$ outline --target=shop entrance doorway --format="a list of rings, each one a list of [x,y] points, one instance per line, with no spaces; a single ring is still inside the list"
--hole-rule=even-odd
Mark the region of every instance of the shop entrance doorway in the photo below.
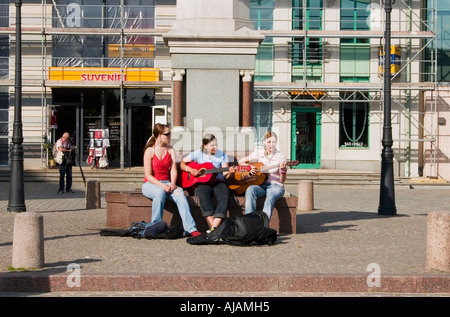
[[[58,126],[53,133],[56,141],[66,131],[70,133],[74,143],[78,148],[78,153],[81,163],[84,165],[89,153],[91,136],[90,131],[97,129],[107,129],[109,133],[109,147],[107,151],[109,166],[117,168],[121,166],[121,136],[120,91],[116,89],[102,89],[57,88],[53,90],[53,106],[57,110]],[[124,99],[124,167],[143,166],[143,149],[146,141],[151,134],[152,119],[152,100],[142,99],[141,95],[154,95],[152,90],[127,90]]]
[[[292,124],[291,128],[292,130],[291,159],[300,161],[296,168],[311,168],[315,169],[320,168],[321,146],[321,109],[316,107],[305,107],[299,106],[297,107],[293,107],[292,112]]]

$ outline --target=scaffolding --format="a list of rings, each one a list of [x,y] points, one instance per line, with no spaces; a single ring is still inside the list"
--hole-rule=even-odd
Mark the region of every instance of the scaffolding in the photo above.
[[[370,73],[370,83],[343,83],[339,81],[339,73],[330,72],[329,64],[339,58],[337,54],[341,39],[361,38],[371,40],[370,49],[377,52],[384,40],[382,1],[370,9],[379,13],[380,28],[376,29],[357,31],[344,31],[339,29],[339,20],[325,19],[322,29],[308,29],[305,24],[301,29],[292,30],[293,20],[292,7],[289,20],[273,18],[273,30],[258,30],[261,34],[274,39],[273,45],[276,57],[281,56],[283,64],[292,65],[292,48],[295,41],[306,42],[320,40],[321,49],[321,67],[313,66],[321,75],[321,82],[308,80],[308,64],[318,57],[310,56],[309,62],[306,44],[302,48],[303,65],[297,71],[302,80],[292,81],[292,67],[285,70],[274,69],[281,79],[266,82],[262,81],[254,81],[254,102],[313,103],[317,102],[325,103],[366,102],[380,107],[376,113],[381,116],[383,105],[383,80],[378,71]],[[170,31],[176,12],[162,11],[156,12],[149,28],[130,22],[122,0],[113,19],[117,20],[108,27],[103,24],[98,27],[85,26],[68,27],[63,20],[63,14],[54,0],[42,0],[40,4],[23,6],[22,32],[24,36],[23,41],[34,53],[40,49],[40,56],[36,54],[35,61],[24,63],[23,85],[41,93],[42,117],[42,130],[44,135],[48,125],[48,100],[49,87],[79,87],[79,82],[67,80],[57,81],[49,79],[49,70],[52,65],[51,48],[53,36],[76,36],[114,37],[118,47],[119,56],[115,57],[122,80],[107,82],[83,82],[84,87],[96,87],[124,89],[129,88],[158,87],[157,94],[169,96],[172,83],[168,66],[161,68],[161,78],[155,82],[123,81],[123,75],[127,66],[127,59],[124,55],[126,42],[135,36],[151,36],[155,38],[155,52],[163,52],[166,48],[161,36]],[[436,0],[429,1],[430,8],[422,8],[423,1],[403,0],[396,2],[391,38],[401,46],[404,52],[399,70],[392,76],[393,101],[410,126],[419,130],[419,136],[412,136],[410,130],[393,141],[404,142],[409,149],[411,142],[429,143],[431,151],[427,163],[434,167],[433,175],[437,176],[436,118],[436,85],[437,54],[435,42],[436,9],[437,5]],[[15,31],[13,5],[11,3],[10,27],[0,27],[0,34],[8,34],[14,44]],[[9,79],[0,79],[0,86],[14,86],[14,72],[10,71]],[[420,106],[417,113],[412,114],[411,105],[414,101]],[[307,16],[306,0],[302,1],[303,18]],[[431,116],[431,125],[425,126],[424,115]],[[351,94],[358,94],[362,99],[355,101]],[[376,57],[372,51],[371,56],[372,64]],[[409,161],[408,149],[405,159]],[[425,49],[429,49],[430,54],[425,54]],[[326,12],[329,8],[319,8]],[[423,153],[423,147],[418,149]]]
[[[401,44],[406,57],[400,60],[391,78],[392,102],[396,105],[398,110],[407,120],[407,130],[404,135],[394,138],[395,142],[405,142],[405,176],[410,176],[409,164],[411,157],[411,142],[418,142],[419,149],[417,153],[424,153],[424,143],[429,143],[429,153],[427,163],[431,169],[431,177],[438,177],[437,165],[436,126],[437,119],[436,102],[436,94],[437,46],[433,45],[436,39],[435,27],[436,23],[436,0],[431,0],[429,8],[417,8],[418,2],[401,0],[393,9],[397,12],[396,16],[397,20],[392,22],[397,26],[391,29],[391,40]],[[288,58],[292,58],[291,50],[293,42],[307,43],[312,40],[320,42],[322,50],[319,57],[322,63],[320,71],[321,82],[309,82],[308,77],[307,45],[302,46],[303,66],[300,71],[303,75],[301,81],[271,82],[255,82],[255,102],[301,103],[303,104],[357,102],[369,103],[379,106],[378,115],[382,115],[384,93],[383,76],[378,74],[379,80],[372,80],[377,77],[372,73],[370,83],[363,83],[339,82],[339,76],[325,71],[326,64],[330,62],[330,51],[336,52],[336,48],[331,43],[333,39],[348,39],[352,38],[377,40],[381,42],[377,45],[370,45],[381,47],[385,40],[386,33],[381,27],[377,30],[369,30],[347,31],[332,29],[308,30],[304,24],[301,30],[258,30],[267,37],[276,38],[274,46],[275,51],[283,49],[288,51]],[[413,116],[411,109],[411,104],[414,100],[418,105],[418,112]],[[303,4],[300,8],[303,12],[303,17],[307,16],[306,0],[303,0]],[[417,136],[411,136],[411,125],[419,131]],[[424,120],[425,115],[429,116],[430,125],[425,127]],[[371,6],[371,10],[383,9],[381,1],[378,6]],[[430,53],[427,60],[425,52],[428,47]],[[353,94],[360,96],[360,100],[354,100]],[[378,22],[385,22],[380,13]],[[314,60],[311,64],[317,63],[317,58],[313,56]],[[419,161],[424,159],[419,154]],[[335,79],[328,82],[327,78]],[[415,9],[411,8],[414,3]]]

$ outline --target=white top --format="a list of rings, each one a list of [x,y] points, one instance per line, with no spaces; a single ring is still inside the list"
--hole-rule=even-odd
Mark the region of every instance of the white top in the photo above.
[[[281,152],[276,149],[275,152],[268,156],[264,155],[264,149],[257,149],[249,155],[248,158],[250,162],[255,161],[261,162],[267,167],[273,167],[266,171],[268,174],[266,182],[271,183],[275,183],[281,186],[284,186],[282,182],[280,181],[280,177],[279,166],[281,162],[286,162],[286,157]]]

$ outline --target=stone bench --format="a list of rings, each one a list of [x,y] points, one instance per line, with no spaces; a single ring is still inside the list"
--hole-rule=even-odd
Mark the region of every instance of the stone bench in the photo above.
[[[142,221],[151,222],[152,201],[144,196],[140,191],[112,191],[105,193],[105,199],[107,204],[106,213],[106,226],[112,228],[128,228],[132,222]],[[290,234],[296,234],[296,228],[297,197],[283,197],[277,202],[273,211],[269,226],[274,229],[279,233]],[[197,197],[186,194],[191,210],[192,215],[199,231],[204,232],[208,229],[207,223],[202,215],[199,202]],[[182,224],[176,205],[173,201],[166,200],[163,215],[163,220],[170,225]],[[245,197],[231,195],[228,210],[227,217],[235,217],[244,213]],[[257,200],[257,208],[261,210],[266,199],[263,197]],[[216,203],[214,197],[212,203]]]

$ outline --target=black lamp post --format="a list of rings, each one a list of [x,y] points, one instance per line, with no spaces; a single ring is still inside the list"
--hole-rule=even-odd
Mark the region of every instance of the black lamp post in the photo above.
[[[9,199],[7,210],[13,212],[22,212],[26,210],[24,195],[24,186],[23,159],[24,155],[23,150],[22,115],[22,73],[21,28],[21,11],[22,1],[15,0],[16,12],[16,36],[15,71],[15,104],[14,113],[13,132],[11,152],[10,186]]]
[[[383,131],[382,146],[383,144],[382,154],[380,190],[380,197],[378,210],[378,214],[383,215],[395,215],[396,213],[394,185],[393,158],[394,157],[392,148],[393,142],[392,137],[391,114],[391,67],[390,63],[391,41],[391,22],[392,0],[384,0],[386,17],[385,36],[384,63],[384,112]]]

